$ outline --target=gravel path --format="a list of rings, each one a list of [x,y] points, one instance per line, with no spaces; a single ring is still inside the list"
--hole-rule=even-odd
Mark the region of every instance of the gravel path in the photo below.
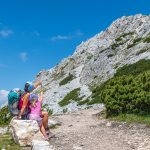
[[[50,142],[55,148],[55,150],[150,150],[150,129],[143,125],[128,125],[125,123],[119,123],[111,122],[107,120],[103,119],[98,119],[97,115],[100,111],[101,110],[87,109],[88,110],[77,111],[79,112],[59,116],[55,116],[51,118],[62,123],[62,125],[56,128],[51,130],[55,135],[55,138],[52,138]]]

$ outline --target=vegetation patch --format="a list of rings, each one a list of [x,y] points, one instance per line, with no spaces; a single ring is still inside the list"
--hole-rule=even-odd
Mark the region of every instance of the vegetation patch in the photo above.
[[[43,104],[42,107],[42,111],[46,110],[47,111],[49,116],[51,116],[53,114],[53,110],[49,108],[48,104]]]
[[[146,43],[150,43],[150,36],[149,36],[145,38],[144,38],[143,42]]]
[[[122,40],[122,38],[124,38],[129,35],[133,35],[135,33],[133,32],[128,32],[130,33],[125,33],[119,36],[119,37],[114,40],[117,42],[123,41]]]
[[[109,54],[107,57],[109,58],[114,56],[114,54]]]
[[[22,148],[20,146],[16,144],[10,134],[6,133],[8,134],[0,135],[0,149],[13,150],[19,150]]]
[[[98,53],[100,54],[107,50],[107,48],[102,50]]]
[[[77,88],[73,90],[64,97],[64,99],[59,102],[59,104],[61,107],[64,106],[68,105],[71,101],[79,101],[83,98],[79,98],[79,96],[80,88]]]
[[[64,108],[63,111],[63,113],[66,113],[68,110],[68,108]]]
[[[142,49],[135,54],[138,55],[147,51],[148,51],[148,48],[144,48]]]
[[[89,99],[85,99],[87,100],[79,101],[77,105],[83,105],[88,103],[89,101]]]
[[[145,59],[141,60],[133,64],[126,65],[118,69],[115,75],[116,76],[131,75],[138,75],[138,74],[148,70],[150,70],[150,60],[146,60]]]
[[[65,74],[63,70],[60,71],[60,72],[54,75],[54,80],[58,80],[64,76]]]
[[[111,45],[111,48],[114,50],[121,45],[125,44],[123,43],[125,42],[121,42],[119,43],[115,43]]]
[[[10,121],[11,121],[12,117],[9,112],[8,110],[8,106],[6,106],[0,109],[0,127],[6,126],[9,125]]]
[[[127,32],[129,33],[125,33],[121,35],[121,37],[125,37],[129,35],[133,35],[135,33],[133,32]]]
[[[88,100],[87,105],[91,105],[99,103],[102,103],[101,96],[101,94],[107,83],[108,82],[110,81],[107,81],[105,82],[99,86],[96,87],[92,89],[92,93],[91,98],[93,100]]]
[[[136,76],[134,75],[130,75],[126,76],[116,77],[110,80],[105,87],[106,88],[102,91],[101,98],[102,102],[104,103],[106,108],[106,112],[107,116],[111,116],[116,115],[127,113],[136,114],[150,114],[150,71],[145,71],[147,72],[140,73],[140,74]]]
[[[120,114],[117,116],[112,116],[110,119],[112,120],[124,122],[131,123],[138,123],[145,124],[149,126],[150,126],[150,115],[146,115],[132,114]]]
[[[118,42],[122,41],[122,37],[118,37],[118,38],[114,40],[117,42]]]
[[[69,75],[60,82],[59,85],[61,86],[66,84],[74,79],[74,76],[73,75],[69,73]]]
[[[90,55],[86,57],[88,58],[87,59],[89,60],[94,56]]]
[[[136,38],[138,39],[135,39],[134,38],[133,43],[137,43],[141,41],[143,39],[141,38]]]
[[[35,90],[36,95],[37,94],[40,94],[42,90],[44,93],[48,90],[48,89],[44,87],[42,87],[42,89]]]
[[[127,47],[127,49],[134,47],[136,44],[137,43],[131,43],[133,44],[129,44]]]

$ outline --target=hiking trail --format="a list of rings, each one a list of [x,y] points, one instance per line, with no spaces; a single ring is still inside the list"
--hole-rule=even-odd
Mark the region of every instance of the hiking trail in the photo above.
[[[117,123],[106,120],[98,117],[98,113],[102,110],[87,109],[86,110],[82,110],[74,113],[71,113],[63,115],[56,116],[52,116],[52,119],[56,120],[62,123],[62,125],[57,127],[58,128],[51,129],[52,133],[54,133],[55,137],[50,140],[50,144],[53,145],[56,150],[149,150],[150,148],[150,139],[149,141],[150,132],[149,128],[144,125],[136,124],[132,125],[128,125],[125,123]]]

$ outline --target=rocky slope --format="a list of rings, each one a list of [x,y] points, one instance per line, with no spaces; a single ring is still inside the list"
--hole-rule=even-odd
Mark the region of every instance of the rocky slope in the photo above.
[[[79,88],[79,96],[80,101],[86,100],[91,94],[90,87],[92,86],[99,85],[113,76],[118,68],[123,66],[126,64],[131,64],[136,62],[142,59],[150,59],[150,16],[138,14],[139,15],[125,17],[125,16],[113,22],[106,30],[101,32],[85,42],[82,42],[76,49],[73,55],[67,58],[62,60],[58,65],[51,69],[42,71],[37,74],[35,82],[41,80],[43,84],[45,95],[44,93],[45,102],[51,110],[52,109],[54,114],[61,113],[67,111],[74,111],[78,109],[83,109],[89,107],[85,104],[81,105],[77,105],[77,102],[72,100],[66,106],[61,107],[59,103],[65,96],[73,90]],[[91,107],[102,107],[102,105],[95,104]],[[36,90],[37,94],[39,89]]]

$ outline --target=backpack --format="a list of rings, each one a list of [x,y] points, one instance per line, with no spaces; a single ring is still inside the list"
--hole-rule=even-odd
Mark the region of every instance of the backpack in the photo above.
[[[18,108],[19,104],[20,98],[19,92],[18,94],[17,92],[13,90],[9,92],[8,97],[8,108],[11,115],[16,116],[19,114],[19,106]]]

